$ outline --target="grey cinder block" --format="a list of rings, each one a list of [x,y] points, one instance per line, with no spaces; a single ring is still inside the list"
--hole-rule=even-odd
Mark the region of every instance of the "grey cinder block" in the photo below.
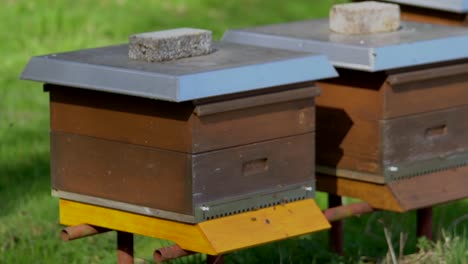
[[[400,10],[399,6],[395,4],[383,3],[372,1],[367,1],[363,2],[344,4],[339,4],[332,7],[330,11],[330,29],[335,32],[343,34],[369,34],[383,32],[390,32],[398,30],[400,26]]]
[[[133,59],[155,62],[165,61],[208,54],[212,51],[212,32],[207,30],[188,28],[178,28],[169,30],[150,32],[132,35],[129,38],[129,57]]]

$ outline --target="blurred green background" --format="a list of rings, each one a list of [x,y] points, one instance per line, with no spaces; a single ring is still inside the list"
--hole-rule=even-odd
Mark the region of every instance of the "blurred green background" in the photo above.
[[[323,17],[327,16],[328,10],[332,4],[344,1],[320,0],[269,1],[253,0],[227,0],[223,1],[207,0],[138,1],[116,0],[88,0],[76,1],[40,0],[36,1],[14,0],[2,0],[0,12],[0,205],[0,263],[114,263],[116,259],[115,250],[115,234],[111,233],[65,243],[59,239],[59,231],[57,198],[51,198],[49,180],[49,137],[48,95],[42,91],[42,84],[18,80],[21,71],[31,56],[127,42],[128,34],[180,27],[191,27],[211,29],[218,40],[226,29]],[[398,214],[380,212],[368,216],[350,219],[346,224],[346,257],[340,257],[328,251],[326,231],[321,233],[232,253],[226,256],[226,263],[353,263],[363,261],[364,256],[368,259],[380,259],[388,252],[383,231],[384,224],[392,231],[393,242],[398,245],[400,233],[409,233],[406,252],[414,252],[416,245],[414,213]],[[434,229],[438,235],[442,227],[463,237],[467,224],[462,218],[468,211],[467,200],[435,207]],[[166,245],[170,242],[136,236],[136,256],[150,263],[153,250],[160,245]],[[194,256],[177,263],[198,263],[203,261],[203,256]],[[319,194],[317,199],[322,208],[326,207],[326,194]]]

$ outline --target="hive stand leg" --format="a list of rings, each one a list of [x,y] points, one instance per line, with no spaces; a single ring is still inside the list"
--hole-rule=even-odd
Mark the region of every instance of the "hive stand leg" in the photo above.
[[[428,207],[426,208],[418,209],[417,212],[417,236],[420,237],[425,236],[428,240],[433,240],[432,223],[432,207]]]
[[[344,254],[343,237],[343,222],[341,219],[340,221],[336,221],[331,223],[331,228],[329,232],[329,243],[330,249],[337,253],[337,254],[342,255]],[[336,195],[332,194],[328,194],[328,206],[329,208],[341,206],[342,204],[342,200],[341,196]]]
[[[209,264],[224,264],[224,256],[222,255],[207,255],[206,263]]]
[[[117,263],[120,264],[132,264],[134,263],[133,252],[134,254],[133,241],[133,235],[134,234],[125,232],[117,231],[118,256],[118,260]]]

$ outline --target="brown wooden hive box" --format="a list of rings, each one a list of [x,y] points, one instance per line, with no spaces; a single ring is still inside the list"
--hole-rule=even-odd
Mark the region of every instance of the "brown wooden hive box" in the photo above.
[[[318,83],[324,93],[317,99],[317,108],[318,132],[317,136],[318,172],[378,183],[388,182],[433,172],[467,165],[468,133],[468,93],[468,64],[464,62],[454,64],[432,65],[423,67],[375,73],[370,73],[351,70],[339,70],[340,78]]]
[[[213,43],[215,51],[207,55],[157,63],[129,60],[127,44],[37,57],[32,57],[21,78],[45,82],[45,91],[50,92],[51,148],[51,173],[53,194],[61,198],[156,217],[191,223],[303,199],[313,198],[315,186],[315,97],[319,92],[313,81],[337,75],[326,56],[226,43]]]
[[[322,94],[317,100],[317,154],[317,189],[340,195],[358,198],[369,202],[373,207],[392,211],[403,212],[467,197],[468,175],[468,80],[468,64],[463,62],[453,64],[437,65],[394,71],[375,73],[362,72],[351,70],[339,70],[340,78],[316,84],[322,89]]]
[[[402,21],[400,27],[392,32],[369,34],[340,34],[331,30],[329,19],[319,19],[293,22],[227,31],[222,40],[235,43],[313,52],[324,52],[338,69],[339,77],[316,82],[322,92],[317,101],[317,190],[362,199],[377,208],[401,212],[468,197],[468,122],[468,49],[468,32],[466,28]]]
[[[309,186],[314,182],[314,143],[315,119],[314,98],[319,88],[312,87],[205,103],[175,103],[50,85],[46,87],[50,94],[51,128],[52,188],[61,191],[94,197],[156,209],[164,216],[164,211],[185,215],[193,215],[194,207],[211,206],[210,214],[205,213],[206,218],[216,217],[216,202],[225,202],[240,196],[247,200],[253,195],[269,194],[274,190],[277,203],[306,198],[306,191],[285,194],[290,190],[304,185]],[[265,205],[261,200],[245,205],[230,205],[228,212],[233,212],[271,205],[272,199],[265,198]]]

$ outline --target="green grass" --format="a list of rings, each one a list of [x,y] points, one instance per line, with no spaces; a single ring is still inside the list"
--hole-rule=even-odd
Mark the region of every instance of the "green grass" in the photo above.
[[[327,8],[336,1],[329,0],[265,1],[256,0],[194,1],[187,0],[157,1],[143,0],[137,1],[115,0],[51,1],[41,0],[35,1],[3,0],[0,12],[0,117],[0,263],[115,263],[115,234],[111,233],[66,243],[59,241],[59,232],[57,199],[50,197],[49,175],[48,102],[47,94],[43,92],[40,84],[18,80],[21,70],[31,56],[126,42],[128,35],[134,33],[186,26],[212,29],[218,39],[226,29],[327,16]],[[327,251],[327,236],[325,232],[232,253],[226,256],[226,263],[351,263],[358,262],[362,255],[381,259],[388,252],[380,219],[384,219],[393,235],[393,242],[397,245],[400,232],[409,233],[406,252],[416,252],[417,239],[414,235],[415,223],[414,213],[400,214],[380,212],[372,215],[351,219],[346,222],[346,247],[347,257],[339,257]],[[434,220],[436,231],[446,228],[461,235],[467,229],[467,221],[459,221],[457,226],[452,225],[468,213],[467,200],[436,207]],[[149,260],[155,247],[169,243],[155,239],[136,237],[136,255]],[[203,257],[197,256],[183,262],[199,263],[203,261]],[[320,194],[317,198],[322,207],[326,206],[325,195]],[[462,248],[466,246],[466,237],[460,236]]]

